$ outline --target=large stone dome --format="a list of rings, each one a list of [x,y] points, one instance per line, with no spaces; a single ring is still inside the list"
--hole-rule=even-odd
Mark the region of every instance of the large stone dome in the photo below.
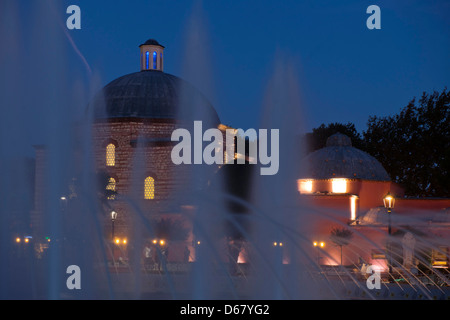
[[[187,82],[173,75],[157,70],[144,70],[119,77],[106,85],[100,93],[95,97],[93,105],[94,116],[95,120],[104,119],[131,118],[152,119],[170,119],[193,120],[201,120],[216,125],[220,124],[219,118],[215,110],[209,101],[193,86]]]
[[[310,179],[325,179],[342,178],[367,180],[386,181],[390,181],[390,177],[379,161],[367,153],[352,146],[350,138],[344,134],[338,133],[331,136],[327,139],[326,147],[318,150],[307,155],[304,162],[307,167],[305,178]]]

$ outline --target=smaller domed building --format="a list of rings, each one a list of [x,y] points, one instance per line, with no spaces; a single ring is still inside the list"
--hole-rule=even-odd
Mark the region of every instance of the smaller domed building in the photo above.
[[[305,174],[297,180],[298,191],[307,209],[308,233],[311,243],[323,243],[318,263],[326,265],[356,265],[361,261],[379,266],[382,270],[387,270],[386,248],[389,239],[401,247],[401,237],[409,232],[419,238],[423,242],[433,243],[430,253],[434,251],[448,252],[450,237],[447,218],[442,219],[443,212],[447,212],[450,205],[450,199],[415,199],[405,198],[401,187],[392,182],[388,174],[379,161],[367,153],[352,146],[351,139],[344,134],[336,133],[328,138],[325,147],[309,154],[304,158]],[[352,236],[343,250],[342,259],[340,249],[331,236],[332,229],[351,230]],[[387,211],[383,204],[383,199],[389,193],[395,197],[395,206],[389,219]],[[391,224],[391,238],[387,235]],[[446,265],[448,267],[448,253]]]
[[[367,153],[352,146],[351,139],[347,136],[340,133],[336,133],[328,138],[325,147],[309,154],[305,159],[305,163],[307,175],[298,181],[298,186],[300,194],[311,194],[319,197],[324,195],[335,198],[337,202],[343,197],[351,196],[349,201],[352,205],[352,210],[349,219],[354,220],[359,210],[364,210],[380,204],[377,198],[382,199],[391,187],[391,180],[388,174],[379,161]]]

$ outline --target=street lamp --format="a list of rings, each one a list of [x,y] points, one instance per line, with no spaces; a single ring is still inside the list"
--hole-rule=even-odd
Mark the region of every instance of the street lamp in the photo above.
[[[113,211],[111,213],[112,229],[112,238],[114,242],[114,225],[115,221],[117,218],[117,212]]]
[[[386,196],[383,199],[384,206],[388,209],[388,213],[392,212],[391,211],[394,207],[395,202],[395,198],[388,192]]]
[[[389,237],[388,242],[388,248],[389,262],[388,260],[389,268],[389,272],[391,275],[392,271],[392,262],[391,241],[391,213],[395,203],[395,198],[388,192],[386,196],[383,198],[383,202],[384,206],[387,210],[388,216],[388,233]]]
[[[117,244],[117,242],[114,235],[114,227],[115,221],[117,218],[117,212],[113,211],[111,211],[111,215],[112,229],[112,236],[111,240],[113,244],[112,249],[112,258],[114,262],[115,256],[115,241]]]
[[[320,248],[324,248],[325,244],[325,242],[321,241],[320,242],[316,241],[314,241],[313,244],[314,247],[317,247],[317,259],[319,267],[320,265]]]

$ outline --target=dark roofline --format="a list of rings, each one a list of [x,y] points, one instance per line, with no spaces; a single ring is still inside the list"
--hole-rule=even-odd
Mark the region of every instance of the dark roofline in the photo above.
[[[144,45],[154,45],[159,46],[163,48],[166,48],[163,45],[159,44],[160,43],[156,40],[154,39],[150,39],[148,40],[144,43],[138,46],[140,47]]]

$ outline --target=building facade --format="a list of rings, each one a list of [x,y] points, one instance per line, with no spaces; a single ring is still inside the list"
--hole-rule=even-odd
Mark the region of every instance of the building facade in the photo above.
[[[357,266],[363,262],[367,265],[376,265],[382,270],[387,271],[389,263],[389,247],[396,247],[391,256],[396,267],[410,269],[412,265],[425,264],[429,260],[434,267],[448,267],[450,236],[450,218],[449,213],[450,199],[406,198],[401,187],[392,182],[384,167],[372,156],[352,146],[350,137],[338,133],[329,137],[325,147],[306,156],[305,161],[307,174],[298,180],[298,191],[315,214],[310,216],[311,228],[310,243],[321,243],[319,264]],[[404,242],[408,239],[415,244],[415,255],[413,261],[404,259],[403,255],[406,251]],[[395,204],[390,213],[382,202],[388,193],[395,197]],[[333,229],[339,231],[346,230],[353,234],[346,239],[337,239]]]
[[[205,166],[199,175],[196,165],[175,165],[171,157],[175,142],[170,138],[177,128],[192,128],[193,121],[202,121],[203,129],[214,128],[221,130],[223,151],[226,156],[225,131],[232,128],[222,124],[214,107],[198,90],[184,80],[164,72],[164,46],[151,39],[140,45],[140,71],[125,75],[110,82],[98,93],[89,106],[93,118],[88,139],[92,141],[92,160],[94,171],[101,181],[100,190],[92,189],[102,201],[102,231],[104,239],[118,249],[108,253],[108,260],[128,259],[131,247],[141,253],[148,246],[166,250],[170,244],[167,259],[174,262],[195,260],[195,246],[197,242],[193,228],[192,219],[196,209],[189,197],[194,189],[200,192],[208,187],[221,166]],[[308,155],[301,164],[307,167],[307,174],[297,178],[298,196],[303,205],[299,210],[308,212],[306,237],[310,243],[309,251],[319,265],[339,265],[356,266],[362,261],[368,264],[374,264],[385,270],[388,266],[387,247],[397,246],[398,264],[411,268],[418,259],[405,258],[403,240],[416,243],[416,252],[425,252],[420,259],[430,259],[432,266],[447,268],[450,238],[449,199],[413,199],[405,198],[400,187],[395,185],[382,165],[372,156],[352,146],[350,138],[338,133],[328,138],[327,146]],[[47,148],[41,146],[36,148],[36,172],[35,207],[32,213],[32,221],[36,235],[45,236],[44,217],[49,208],[45,200],[49,168]],[[383,206],[383,199],[389,192],[396,197],[395,207],[389,216]],[[333,230],[350,230],[351,238],[336,240]],[[76,193],[61,189],[59,200],[63,205]],[[247,262],[241,245],[238,262]],[[250,178],[238,169],[235,173],[245,181]],[[168,224],[179,233],[170,234]],[[238,182],[233,182],[239,187],[249,181]],[[160,230],[166,222],[165,233]],[[235,160],[239,157],[233,150]]]

